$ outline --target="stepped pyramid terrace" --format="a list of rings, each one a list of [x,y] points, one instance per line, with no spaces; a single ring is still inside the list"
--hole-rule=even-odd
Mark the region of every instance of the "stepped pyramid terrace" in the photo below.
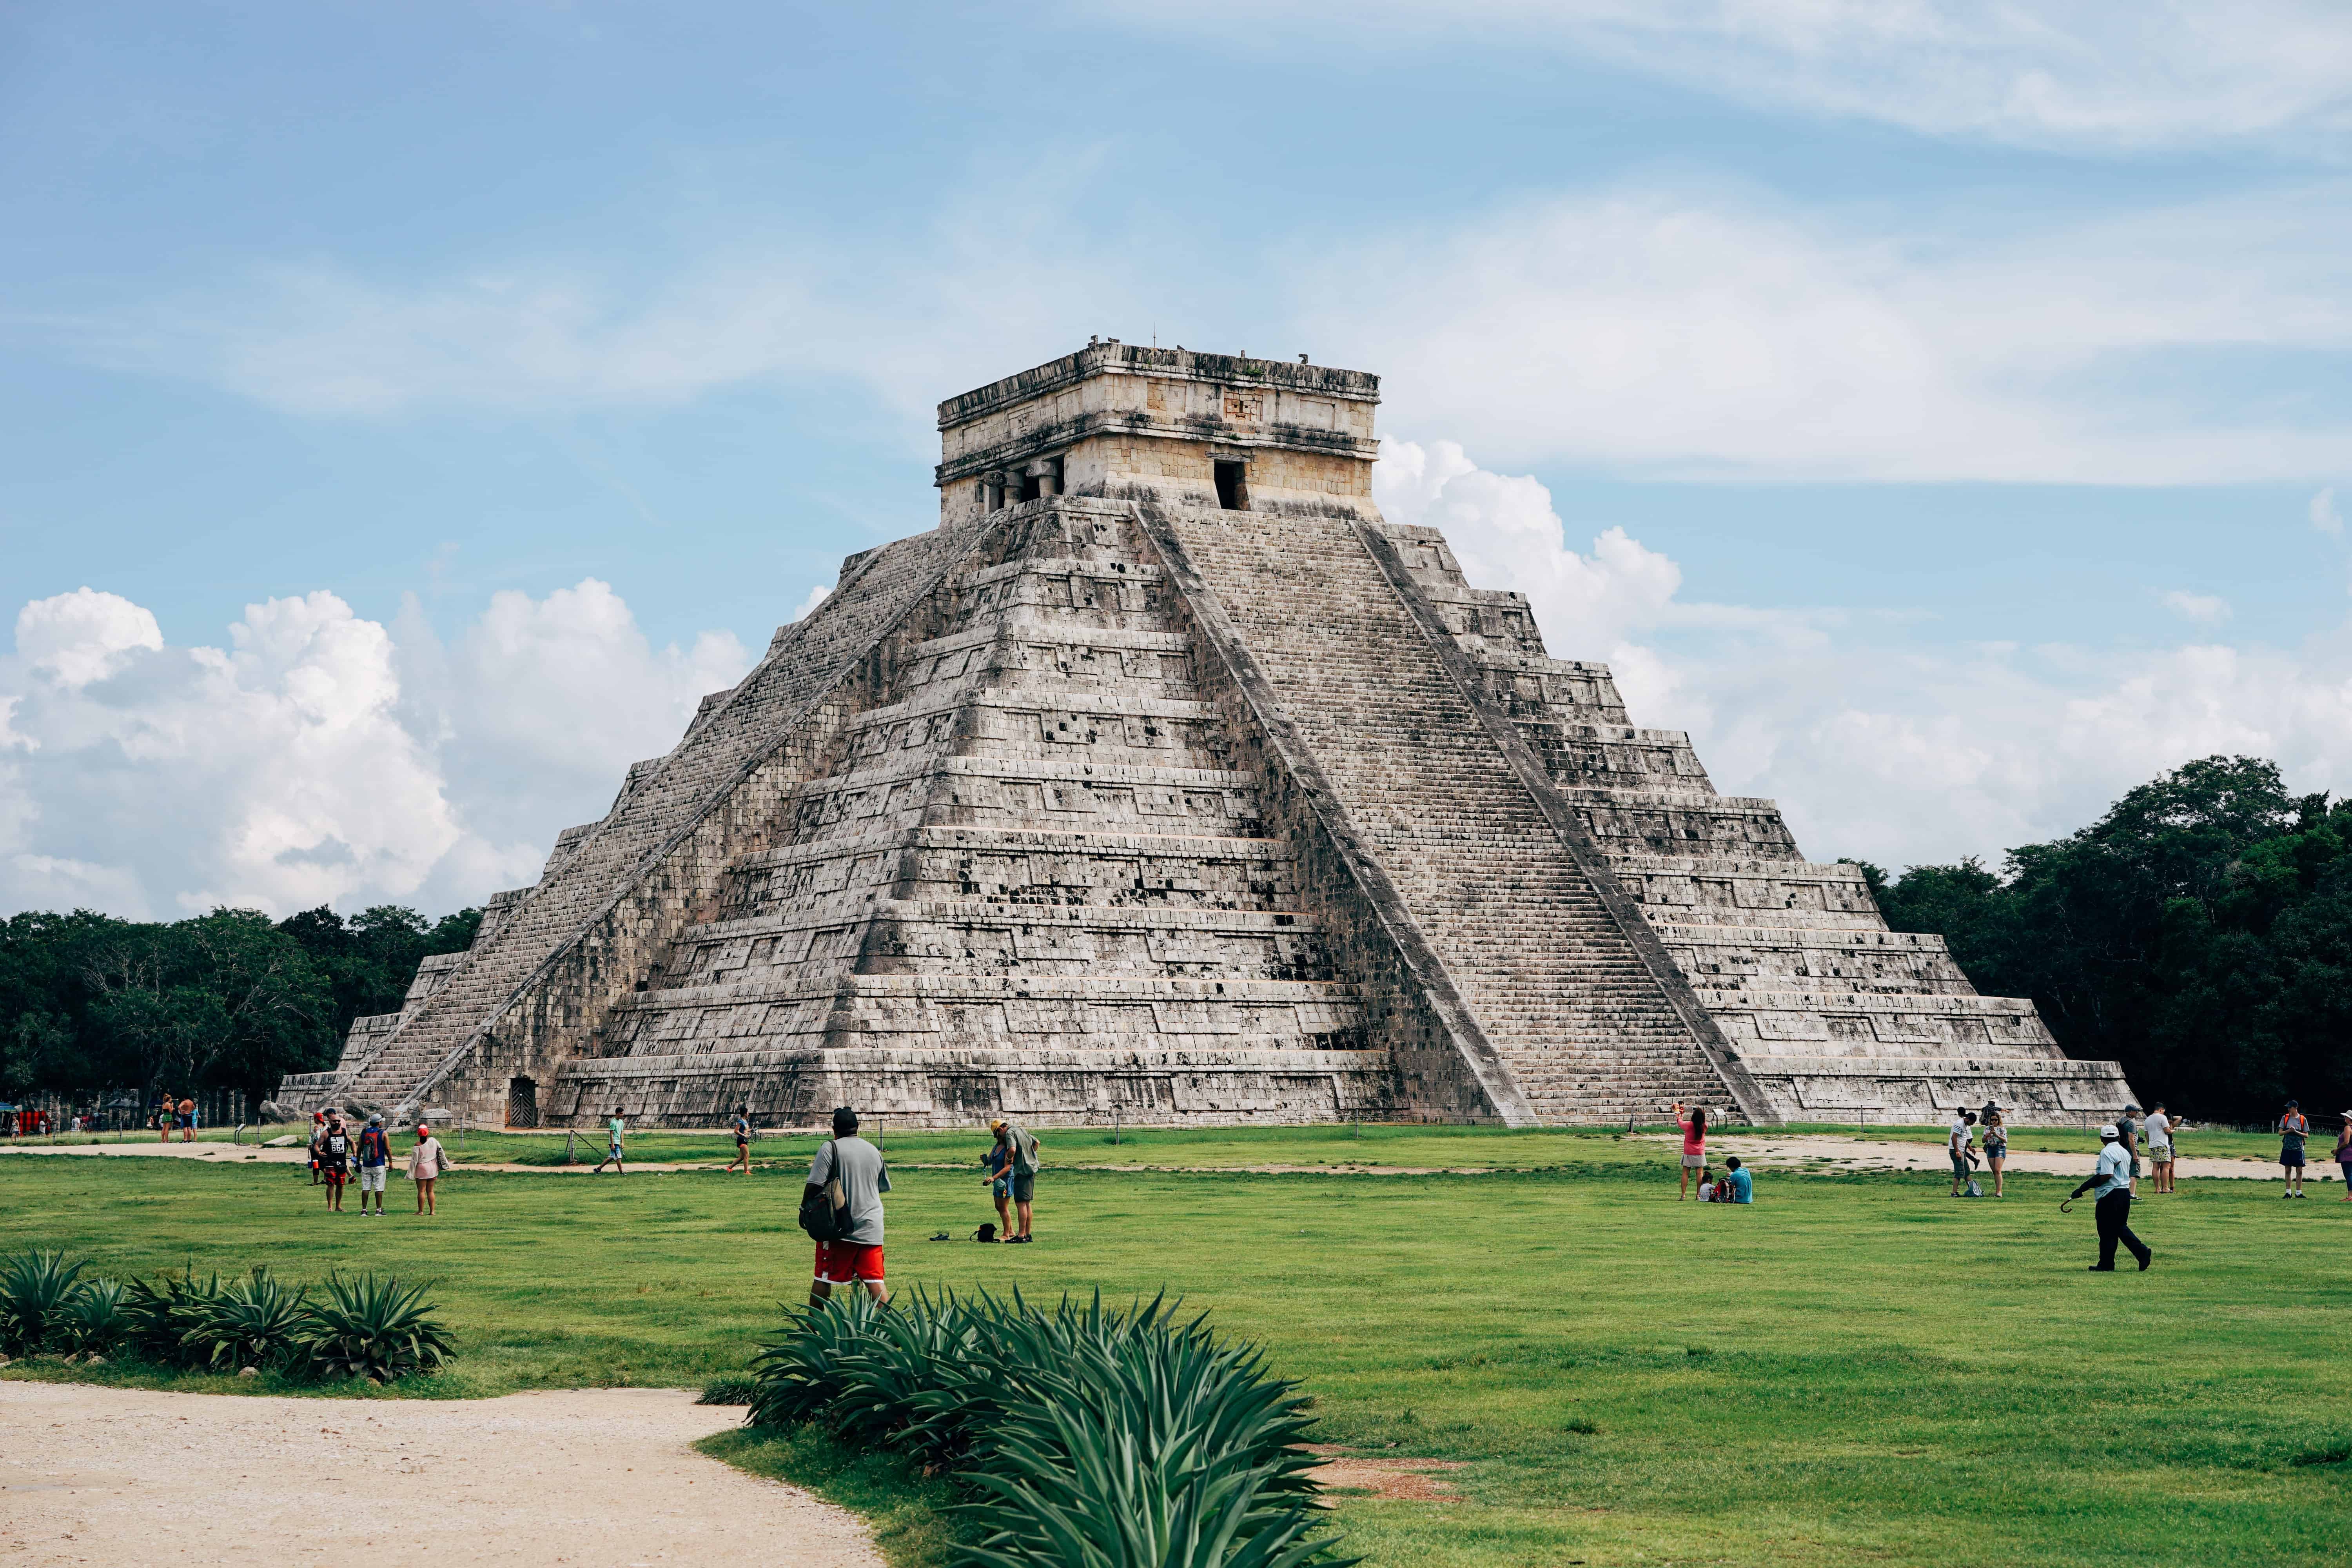
[[[942,403],[938,527],[849,558],[820,609],[782,629],[739,686],[710,695],[671,752],[632,766],[603,818],[562,831],[537,884],[495,896],[471,950],[425,961],[399,1013],[355,1022],[336,1070],[287,1079],[283,1105],[341,1103],[537,1126],[587,1125],[616,1106],[646,1124],[712,1125],[747,1103],[762,1122],[807,1123],[844,1102],[908,1123],[1314,1121],[1357,1118],[1547,1124],[1655,1121],[1677,1099],[1754,1122],[1926,1120],[1997,1096],[2023,1123],[2105,1118],[2130,1099],[2117,1066],[2064,1058],[2027,1000],[1979,995],[1937,937],[1889,931],[1855,866],[1805,861],[1772,801],[1717,795],[1685,733],[1635,726],[1603,665],[1552,658],[1521,594],[1468,584],[1437,530],[1386,524],[1370,499],[1378,378],[1358,372],[1111,342],[1102,342]]]

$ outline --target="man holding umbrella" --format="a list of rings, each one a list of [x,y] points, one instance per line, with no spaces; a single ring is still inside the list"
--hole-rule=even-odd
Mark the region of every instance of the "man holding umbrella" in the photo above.
[[[2135,1159],[2123,1144],[2118,1126],[2110,1122],[2100,1129],[2102,1146],[2095,1173],[2071,1193],[2068,1203],[2095,1189],[2095,1221],[2100,1246],[2098,1261],[2090,1267],[2091,1271],[2113,1271],[2118,1241],[2137,1258],[2139,1270],[2147,1270],[2152,1260],[2152,1251],[2128,1228]]]

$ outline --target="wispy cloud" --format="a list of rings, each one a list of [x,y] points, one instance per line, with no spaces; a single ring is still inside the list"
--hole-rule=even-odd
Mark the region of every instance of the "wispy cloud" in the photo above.
[[[1204,30],[1244,40],[1276,28],[1285,44],[1311,26],[1317,47],[1549,49],[1649,74],[1748,104],[1882,121],[1928,133],[2039,145],[2126,150],[2340,132],[2352,121],[2352,17],[2328,0],[2161,0],[2132,5],[2020,0],[1992,6],[1963,0],[1372,0],[1349,8],[1344,37],[1331,37],[1328,8],[1260,0],[1202,0],[1179,9],[1129,2],[1112,8],[1139,27]]]
[[[2321,489],[2308,502],[2307,513],[2313,528],[2332,537],[2342,537],[2344,531],[2344,520],[2337,505],[2334,487]]]
[[[2190,621],[2205,624],[2217,624],[2228,618],[2231,609],[2226,600],[2215,595],[2202,595],[2181,590],[2169,590],[2158,594],[2158,600],[2166,608]]]

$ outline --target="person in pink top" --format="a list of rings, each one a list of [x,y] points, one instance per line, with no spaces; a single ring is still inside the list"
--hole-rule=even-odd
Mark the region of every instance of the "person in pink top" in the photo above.
[[[1704,1108],[1692,1109],[1685,1117],[1683,1102],[1675,1102],[1673,1109],[1683,1136],[1681,1184],[1677,1201],[1688,1197],[1694,1172],[1704,1172],[1706,1165],[1705,1145],[1707,1114]]]

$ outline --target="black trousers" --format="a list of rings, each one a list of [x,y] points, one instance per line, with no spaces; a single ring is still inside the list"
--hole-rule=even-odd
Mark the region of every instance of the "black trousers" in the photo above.
[[[2097,1267],[2103,1269],[2113,1269],[2118,1242],[2144,1266],[2151,1257],[2150,1249],[2130,1230],[2128,1223],[2132,1199],[2128,1189],[2119,1189],[2098,1199],[2095,1205],[2095,1219],[2099,1241],[2099,1258]]]

